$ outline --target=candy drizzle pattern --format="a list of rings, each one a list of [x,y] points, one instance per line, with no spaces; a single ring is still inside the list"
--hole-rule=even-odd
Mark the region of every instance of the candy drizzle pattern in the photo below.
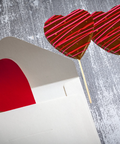
[[[120,45],[118,39],[119,41],[120,35],[120,5],[119,5],[106,12],[107,13],[101,12],[94,12],[92,15],[94,22],[94,30],[95,28],[94,33],[92,39],[96,44],[100,45],[103,49],[108,51],[109,52],[116,54],[119,54],[120,49]]]
[[[52,45],[56,48],[61,52],[67,56],[73,57],[73,58],[86,51],[87,48],[90,42],[90,36],[92,35],[93,31],[93,22],[90,14],[86,11],[78,9],[74,11],[68,15],[63,17],[63,16],[60,15],[58,16],[55,15],[49,19],[45,22],[44,31],[45,29],[45,35]],[[82,42],[77,47],[73,48],[73,47],[77,45],[81,40]],[[84,41],[86,38],[87,36],[88,40],[86,41]]]

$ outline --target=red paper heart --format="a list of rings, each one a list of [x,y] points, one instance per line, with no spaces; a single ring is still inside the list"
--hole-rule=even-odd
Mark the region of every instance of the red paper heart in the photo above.
[[[35,104],[35,101],[29,84],[24,74],[18,65],[13,61],[9,59],[3,59],[1,60],[0,61],[0,110],[1,112],[10,110],[18,108],[29,105],[34,104]]]
[[[120,55],[120,5],[117,5],[107,12],[101,12],[103,11],[98,12],[94,12],[92,15],[94,22],[94,31],[92,39],[95,43],[108,52],[109,52]]]
[[[48,40],[57,50],[61,52],[67,56],[78,59],[82,59],[81,58],[87,49],[88,46],[91,40],[94,27],[93,25],[93,21],[92,17],[87,11],[78,9],[65,16],[59,15],[55,15],[48,19],[45,23],[44,29],[45,35]]]

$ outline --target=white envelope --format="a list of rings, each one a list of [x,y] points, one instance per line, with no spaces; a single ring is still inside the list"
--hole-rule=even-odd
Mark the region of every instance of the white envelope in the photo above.
[[[20,67],[22,69],[28,80],[32,89],[33,94],[36,101],[36,104],[28,106],[5,112],[0,113],[0,144],[68,144],[100,144],[100,141],[87,103],[74,63],[66,57],[61,56],[48,51],[41,48],[20,40],[12,37],[1,39],[0,44],[0,59],[5,58],[9,58],[16,62]]]

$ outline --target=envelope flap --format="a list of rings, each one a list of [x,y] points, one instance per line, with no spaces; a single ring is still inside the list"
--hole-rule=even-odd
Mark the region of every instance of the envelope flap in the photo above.
[[[56,54],[41,48],[23,41],[16,38],[10,37],[9,37],[2,39],[0,42],[0,59],[5,58],[9,58],[16,62],[18,64],[25,74],[32,88],[35,87],[48,84],[53,83],[64,80],[76,77],[78,76],[76,70],[74,63],[74,62],[66,57]]]

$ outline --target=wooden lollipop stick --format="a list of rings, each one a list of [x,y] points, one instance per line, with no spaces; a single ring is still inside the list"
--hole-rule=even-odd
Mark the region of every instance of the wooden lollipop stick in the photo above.
[[[87,92],[90,103],[92,103],[92,102],[89,91],[85,77],[82,66],[80,60],[78,60],[80,67],[82,75],[84,82]]]

